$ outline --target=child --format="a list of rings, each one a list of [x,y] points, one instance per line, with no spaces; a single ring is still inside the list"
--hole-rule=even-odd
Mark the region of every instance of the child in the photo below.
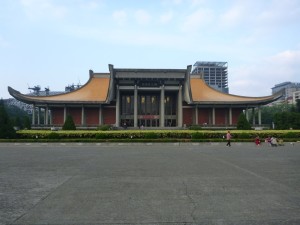
[[[256,146],[260,146],[260,140],[258,136],[255,138],[255,142]]]

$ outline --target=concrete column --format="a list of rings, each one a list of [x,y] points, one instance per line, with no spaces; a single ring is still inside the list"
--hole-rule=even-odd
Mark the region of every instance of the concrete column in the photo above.
[[[81,115],[81,125],[85,125],[85,110],[83,105],[82,104],[82,108],[81,112],[82,110]]]
[[[229,125],[232,125],[232,109],[230,106],[229,111]]]
[[[258,106],[258,124],[261,125],[261,106]]]
[[[35,125],[35,115],[36,117],[35,112],[35,104],[33,104],[32,111],[32,125]]]
[[[254,126],[256,122],[255,119],[255,108],[252,108],[252,116],[253,122],[252,120],[253,124]]]
[[[165,94],[164,85],[162,85],[161,89],[160,104],[160,127],[164,127],[165,113]]]
[[[137,85],[135,85],[134,90],[134,127],[138,127],[138,92]]]
[[[212,110],[212,125],[215,125],[215,107],[213,107]]]
[[[116,125],[115,123],[116,127],[118,127],[120,126],[120,93],[119,86],[117,86],[116,95]]]
[[[49,112],[50,125],[54,124],[53,123],[52,111],[50,109]]]
[[[182,85],[180,85],[178,93],[178,108],[177,112],[178,118],[177,125],[178,127],[182,127],[183,123],[182,125],[183,118],[182,117],[183,114],[182,109],[183,111],[182,106]]]
[[[67,108],[65,104],[64,109],[64,123],[66,121],[67,113]]]
[[[37,124],[40,125],[40,115],[41,111],[40,107],[38,107],[37,118]]]
[[[247,121],[249,122],[249,111],[248,106],[245,111]]]
[[[99,125],[103,125],[103,118],[102,105],[100,105],[99,108]]]
[[[198,123],[198,105],[196,105],[195,108],[195,125],[198,125],[199,121]]]
[[[44,116],[45,120],[45,123],[43,124],[48,125],[48,123],[49,117],[48,119],[49,115],[49,110],[48,112],[49,108],[48,110],[48,104],[45,109],[45,118]]]
[[[43,124],[46,125],[46,107],[44,110],[44,119]]]

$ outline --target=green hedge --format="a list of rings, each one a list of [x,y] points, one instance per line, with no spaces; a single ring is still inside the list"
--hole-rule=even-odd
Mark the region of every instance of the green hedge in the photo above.
[[[101,131],[97,130],[91,131],[82,130],[70,131],[26,130],[22,130],[17,132],[18,139],[88,139],[103,140],[107,139],[114,140],[134,140],[138,139],[165,140],[169,139],[184,140],[223,140],[225,136],[227,131],[190,130],[145,130],[132,130],[110,131]],[[300,139],[300,130],[279,130],[247,131],[241,131],[235,130],[231,132],[233,140],[245,140],[252,141],[257,135],[262,139],[266,138],[269,136],[273,136],[278,138],[287,139]]]

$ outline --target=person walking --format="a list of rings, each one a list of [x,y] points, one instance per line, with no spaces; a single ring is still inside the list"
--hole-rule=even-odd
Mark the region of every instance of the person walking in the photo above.
[[[230,131],[228,131],[226,135],[226,138],[227,142],[226,146],[231,147],[231,136],[232,138]]]

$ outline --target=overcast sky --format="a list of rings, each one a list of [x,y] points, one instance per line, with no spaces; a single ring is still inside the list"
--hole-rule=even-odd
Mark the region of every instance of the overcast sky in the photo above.
[[[228,62],[229,90],[231,94],[250,96],[263,96],[271,94],[271,88],[276,84],[287,81],[300,82],[300,0],[229,0],[225,1],[213,0],[0,0],[0,98],[10,98],[6,86],[10,86],[22,93],[29,93],[28,87],[39,85],[44,88],[49,86],[51,91],[62,91],[67,84],[85,84],[89,77],[89,69],[99,72],[108,72],[108,64],[113,64],[115,68],[168,68],[183,69],[197,61],[223,61]]]

